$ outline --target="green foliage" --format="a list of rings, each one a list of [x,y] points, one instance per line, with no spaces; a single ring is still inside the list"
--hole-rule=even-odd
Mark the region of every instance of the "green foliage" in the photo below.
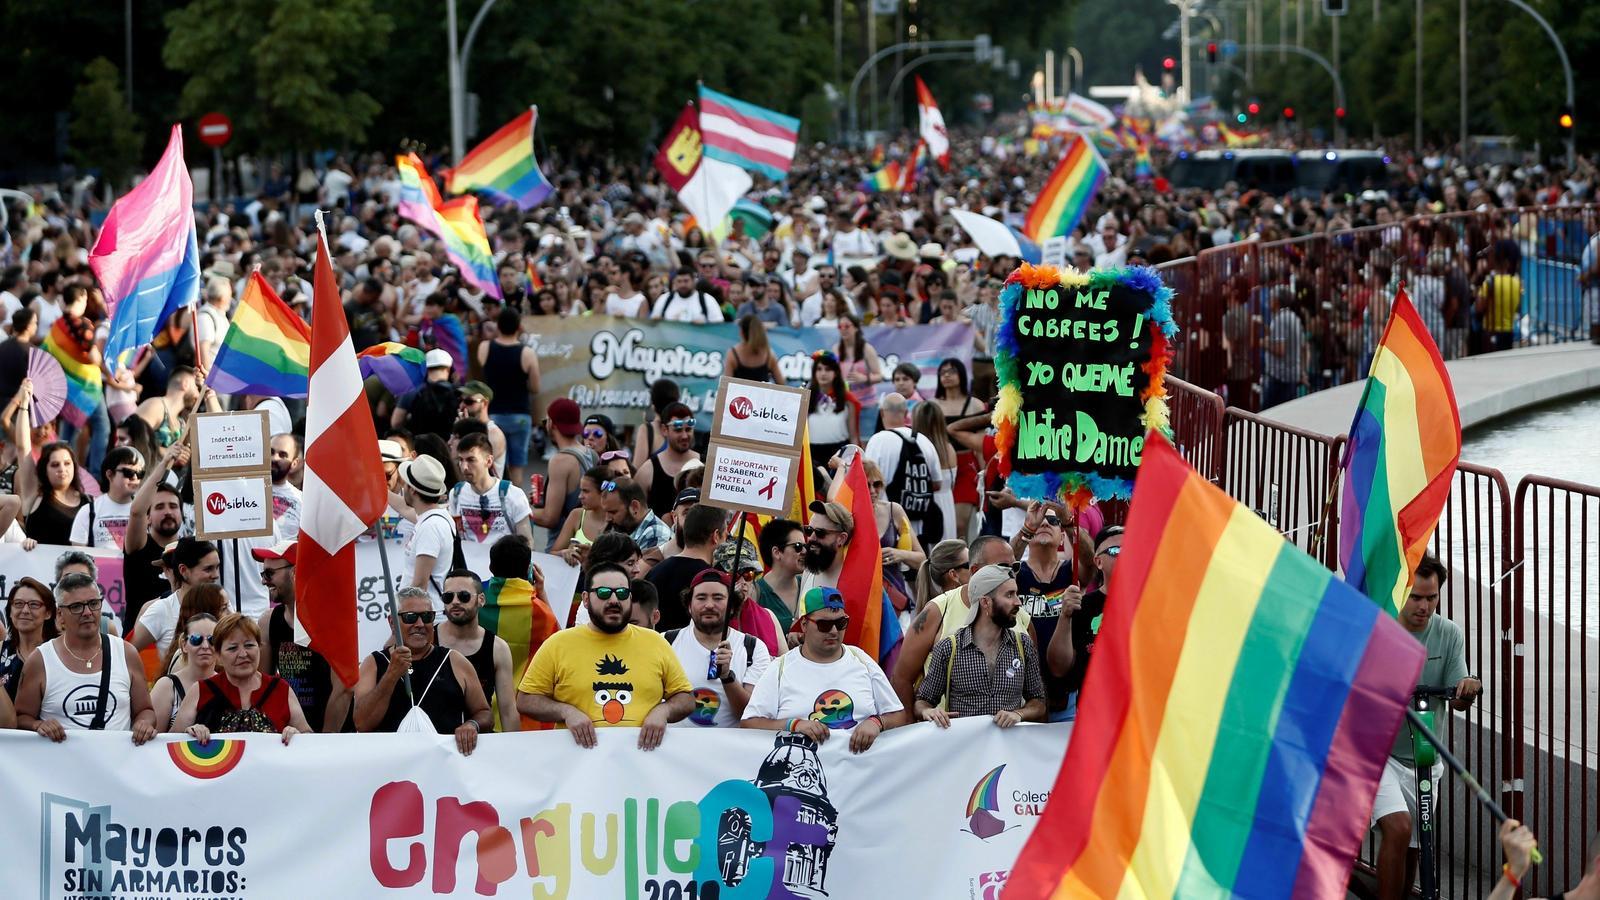
[[[82,80],[73,95],[69,130],[71,158],[81,167],[101,170],[103,181],[113,186],[120,186],[139,162],[142,138],[137,117],[128,109],[126,97],[122,89],[122,73],[108,60],[100,56],[85,66]]]
[[[170,35],[163,54],[167,65],[190,75],[181,95],[180,112],[189,118],[215,109],[231,115],[244,145],[270,150],[362,145],[381,107],[364,88],[370,81],[372,63],[383,58],[394,23],[372,0],[194,0],[186,7],[167,14]]]

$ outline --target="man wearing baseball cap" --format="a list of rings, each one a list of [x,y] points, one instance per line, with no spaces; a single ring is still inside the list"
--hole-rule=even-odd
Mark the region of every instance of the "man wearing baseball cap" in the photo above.
[[[549,461],[544,503],[533,508],[531,518],[534,524],[546,528],[550,535],[550,544],[544,549],[549,550],[570,512],[580,506],[579,489],[582,475],[597,464],[597,455],[581,441],[582,415],[579,405],[569,398],[561,397],[551,402],[547,409],[545,428],[557,450]]]
[[[340,679],[334,676],[325,658],[318,651],[295,643],[295,585],[296,541],[286,541],[267,548],[252,549],[251,555],[261,568],[261,578],[275,607],[260,617],[258,625],[263,638],[261,669],[265,674],[281,676],[295,693],[307,722],[318,733],[342,731],[350,706],[351,696]]]
[[[393,498],[399,495],[401,487],[398,477],[399,466],[409,458],[405,448],[398,440],[380,439],[377,443],[388,490],[392,496],[384,514],[374,526],[358,538],[359,541],[371,541],[381,534],[385,539],[404,538],[410,534],[411,523],[401,516],[393,504]]]
[[[809,508],[811,515],[809,522],[802,530],[807,544],[804,558],[805,570],[801,576],[800,591],[804,594],[815,586],[837,586],[844,559],[844,553],[855,527],[853,515],[841,504],[835,502],[813,501]]]
[[[394,428],[406,427],[413,434],[431,433],[438,435],[441,440],[448,441],[459,406],[456,387],[449,381],[453,371],[453,362],[449,352],[436,348],[425,353],[426,381],[420,388],[399,398],[389,424]]]
[[[1020,608],[1015,575],[1009,566],[989,565],[974,573],[968,584],[970,602],[964,625],[953,635],[938,642],[933,648],[928,672],[916,693],[915,710],[917,718],[947,729],[951,717],[992,717],[996,725],[1004,729],[1025,721],[1045,720],[1045,692],[1037,649],[1029,637],[1014,630]],[[947,702],[948,712],[939,705]]]
[[[489,407],[494,398],[494,391],[482,381],[472,380],[462,385],[458,392],[457,421],[465,420],[483,423],[490,441],[495,471],[515,483],[517,479],[511,478],[507,468],[508,458],[506,436],[500,427],[490,419]]]
[[[853,753],[865,752],[883,730],[905,724],[909,718],[879,664],[859,648],[843,643],[849,620],[843,597],[837,589],[825,586],[809,589],[801,599],[802,643],[776,660],[762,676],[752,692],[741,721],[741,727],[800,733],[820,744],[828,739],[832,730],[851,730],[850,748]]]
[[[444,575],[451,569],[457,538],[456,522],[444,507],[447,494],[446,473],[442,463],[430,456],[420,455],[414,459],[401,463],[398,470],[402,506],[408,506],[415,514],[414,527],[404,546],[405,559],[402,573],[407,585],[425,589],[435,596],[441,596]]]

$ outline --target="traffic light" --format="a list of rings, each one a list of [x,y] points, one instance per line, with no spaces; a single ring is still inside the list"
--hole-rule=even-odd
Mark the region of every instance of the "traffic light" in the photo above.
[[[1260,112],[1260,104],[1252,100],[1247,106],[1247,110],[1250,115],[1258,115]]]
[[[1169,56],[1164,58],[1162,62],[1163,69],[1169,71],[1173,70],[1176,66],[1176,62],[1174,58]]]
[[[1335,108],[1334,114],[1337,119],[1342,120],[1346,117],[1346,109],[1341,106]]]
[[[1558,126],[1564,131],[1570,131],[1574,126],[1574,119],[1571,106],[1563,106],[1558,116],[1557,121]]]
[[[1283,116],[1285,120],[1293,121],[1295,115],[1295,110],[1289,106],[1283,107]]]
[[[1215,65],[1218,60],[1218,45],[1215,41],[1207,43],[1207,54],[1208,64]]]

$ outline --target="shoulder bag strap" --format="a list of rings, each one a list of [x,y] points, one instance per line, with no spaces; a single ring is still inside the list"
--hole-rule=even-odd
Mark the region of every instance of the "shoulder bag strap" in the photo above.
[[[96,731],[103,730],[106,723],[112,662],[111,657],[111,642],[108,635],[101,634],[102,654],[101,653],[102,667],[98,693],[97,710],[88,730]]]

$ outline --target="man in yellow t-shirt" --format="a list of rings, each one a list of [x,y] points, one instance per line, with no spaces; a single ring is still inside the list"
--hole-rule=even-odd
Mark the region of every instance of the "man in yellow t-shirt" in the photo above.
[[[589,616],[588,623],[557,632],[543,643],[526,670],[516,692],[518,712],[537,720],[564,724],[580,747],[591,748],[597,745],[596,726],[639,726],[639,749],[652,750],[659,746],[668,724],[684,719],[695,708],[692,687],[670,645],[658,633],[629,624],[632,596],[629,574],[620,566],[604,562],[589,571],[584,600]]]
[[[1484,329],[1488,333],[1489,351],[1509,350],[1515,346],[1515,331],[1521,310],[1523,288],[1521,278],[1517,273],[1520,263],[1514,243],[1508,248],[1500,248],[1496,266],[1497,271],[1479,286],[1476,310],[1482,320]]]

